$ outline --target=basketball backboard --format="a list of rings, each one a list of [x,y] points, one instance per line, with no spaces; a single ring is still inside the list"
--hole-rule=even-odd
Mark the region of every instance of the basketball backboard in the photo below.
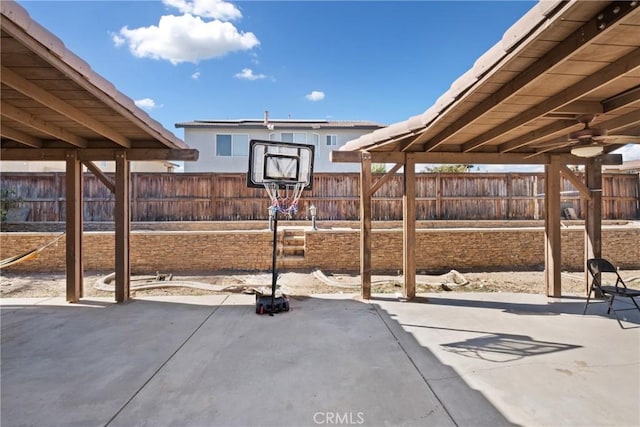
[[[247,187],[261,188],[268,184],[276,184],[281,187],[301,183],[305,189],[311,189],[313,175],[314,145],[289,143],[278,141],[254,140],[250,141],[248,173],[247,174]]]

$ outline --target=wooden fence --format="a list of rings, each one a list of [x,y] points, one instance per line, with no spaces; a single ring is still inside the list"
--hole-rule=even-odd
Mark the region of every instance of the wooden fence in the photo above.
[[[269,201],[264,189],[246,188],[246,174],[190,173],[132,173],[131,188],[131,221],[178,221],[267,220]],[[475,220],[540,219],[544,217],[544,174],[526,173],[487,174],[482,173],[422,173],[416,175],[416,219],[421,220]],[[313,189],[303,193],[295,219],[309,219],[308,207],[316,205],[319,220],[354,220],[359,218],[359,173],[319,173],[314,176]],[[64,173],[3,173],[0,177],[1,189],[12,190],[21,201],[21,206],[29,209],[28,221],[65,221],[65,180]],[[603,174],[603,203],[602,214],[604,219],[640,219],[640,174]],[[114,195],[91,173],[84,175],[84,221],[113,221]],[[398,220],[402,218],[402,175],[398,174],[380,188],[373,197],[372,210],[374,220]],[[561,183],[562,207],[572,207],[579,217],[583,217],[584,201],[570,182],[563,178]],[[112,179],[114,174],[105,174]]]

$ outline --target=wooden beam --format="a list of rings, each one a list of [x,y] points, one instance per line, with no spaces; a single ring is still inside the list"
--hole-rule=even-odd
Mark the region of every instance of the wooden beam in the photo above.
[[[79,109],[56,97],[44,89],[25,79],[9,68],[4,66],[0,66],[0,72],[2,83],[7,85],[49,108],[59,113],[81,125],[99,134],[123,147],[127,148],[131,148],[131,142],[125,137],[108,126],[85,113]]]
[[[469,164],[537,164],[542,165],[550,163],[550,155],[542,154],[529,158],[525,158],[532,153],[484,153],[472,152],[468,153],[452,152],[413,152],[416,163]],[[373,163],[404,163],[404,152],[374,152],[368,152]],[[330,157],[333,163],[361,163],[362,151],[332,151]],[[582,165],[587,163],[588,159],[566,154],[554,155],[561,164]],[[622,164],[622,155],[609,154],[601,157],[603,164],[612,165]]]
[[[416,289],[416,253],[415,249],[416,241],[416,208],[415,210],[416,194],[415,165],[415,155],[412,153],[407,153],[404,168],[403,207],[403,296],[406,298],[411,299],[415,297]]]
[[[598,127],[607,129],[611,133],[616,133],[621,130],[630,127],[634,127],[640,123],[640,114],[638,114],[638,110],[634,109],[628,113],[617,116],[611,119],[605,121],[598,124]]]
[[[577,120],[560,120],[551,124],[530,132],[511,140],[501,144],[497,147],[500,153],[505,153],[527,145],[554,134],[556,133],[565,132],[570,128],[578,124]]]
[[[197,149],[176,149],[154,148],[146,148],[144,149],[127,149],[127,156],[130,161],[171,160],[186,161],[196,161],[200,155]],[[44,148],[36,150],[28,148],[1,148],[0,153],[2,160],[26,161],[33,160],[37,161],[48,160],[54,160],[65,161],[65,149],[59,148]],[[78,158],[82,161],[114,161],[117,153],[122,149],[81,149],[78,154]]]
[[[81,163],[83,163],[93,175],[97,178],[109,189],[112,194],[115,194],[116,190],[115,189],[115,185],[93,162],[85,161]]]
[[[597,159],[593,159],[585,168],[585,175],[587,186],[591,194],[590,199],[586,202],[585,217],[584,261],[585,287],[585,295],[588,295],[590,276],[586,267],[586,261],[591,258],[600,258],[602,255],[602,225],[601,221],[602,211],[602,169],[601,164]]]
[[[592,114],[596,115],[604,112],[603,106],[600,102],[596,101],[588,101],[578,100],[562,106],[551,113],[554,114],[566,114],[577,115]],[[576,123],[575,119],[573,123]]]
[[[41,139],[37,138],[20,131],[11,128],[4,123],[2,123],[0,127],[0,135],[4,138],[16,141],[16,142],[35,148],[40,148],[44,145]],[[3,156],[2,160],[7,160]]]
[[[29,113],[6,102],[2,101],[0,104],[1,115],[16,121],[24,125],[49,135],[54,138],[58,139],[78,147],[87,147],[87,142],[86,140],[59,127],[45,121]]]
[[[547,296],[554,297],[561,297],[561,233],[560,222],[561,218],[560,187],[560,165],[554,158],[551,163],[545,166],[545,208],[546,212],[545,223],[545,279],[547,291]]]
[[[66,172],[65,176],[66,182],[66,244],[66,298],[68,302],[78,302],[82,296],[83,292],[83,269],[82,248],[83,214],[82,171],[81,164],[77,157],[77,153],[74,149],[67,152],[66,163]]]
[[[527,124],[543,115],[560,107],[584,95],[612,82],[624,74],[640,66],[640,48],[637,48],[615,62],[613,62],[597,72],[586,77],[577,83],[561,91],[561,92],[497,126],[493,127],[488,131],[466,142],[462,147],[462,151],[467,152],[471,151],[516,128]]]
[[[578,189],[582,196],[589,200],[591,199],[591,194],[589,190],[585,184],[565,165],[560,165],[560,173],[565,177]]]
[[[620,108],[626,107],[640,102],[640,86],[636,86],[636,87],[625,92],[621,94],[610,98],[606,100],[602,103],[603,107],[603,112],[609,112],[614,111]]]
[[[363,152],[362,155],[360,178],[360,220],[361,224],[360,231],[360,264],[361,286],[361,298],[366,299],[371,299],[371,271],[372,249],[372,224],[371,201],[370,193],[372,176],[371,167],[372,162],[371,157],[368,152]]]
[[[345,151],[335,150],[330,152],[330,161],[336,163],[361,163],[363,153],[367,153],[371,157],[372,163],[404,163],[405,155],[401,152],[376,152],[354,151]]]
[[[199,157],[199,151],[196,149],[179,149],[157,148],[134,148],[127,150],[127,157],[129,161],[165,160],[186,161],[197,161]],[[92,157],[101,157],[101,149],[96,152],[92,149],[82,151],[81,156],[82,160],[106,160],[101,158],[96,158],[92,159]]]
[[[130,297],[130,259],[129,255],[130,235],[130,204],[129,189],[130,181],[129,162],[126,151],[123,150],[116,155],[115,212],[115,287],[116,301],[120,303],[127,301]]]
[[[403,163],[401,163],[394,165],[394,166],[391,170],[387,172],[373,184],[370,190],[369,194],[370,198],[374,193],[380,189],[382,185],[395,175],[398,170],[403,167]]]

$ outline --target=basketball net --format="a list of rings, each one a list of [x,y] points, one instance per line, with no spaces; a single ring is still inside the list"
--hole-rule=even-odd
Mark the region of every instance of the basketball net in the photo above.
[[[298,211],[298,202],[304,189],[305,183],[301,182],[293,184],[284,184],[284,188],[280,188],[280,184],[273,182],[263,183],[271,201],[271,207],[275,209],[278,213],[286,214],[289,218]]]

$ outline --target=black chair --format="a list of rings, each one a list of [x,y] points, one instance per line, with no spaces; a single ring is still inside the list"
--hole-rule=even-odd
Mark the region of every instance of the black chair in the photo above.
[[[587,259],[587,267],[589,272],[592,277],[592,282],[583,314],[586,314],[587,308],[590,302],[592,293],[596,292],[596,296],[603,296],[608,306],[607,314],[613,311],[620,326],[624,327],[616,311],[634,310],[634,308],[620,309],[617,310],[613,308],[613,304],[616,297],[622,297],[629,298],[640,313],[640,307],[634,298],[640,296],[640,290],[631,289],[627,287],[615,267],[607,260],[600,258]],[[608,284],[615,280],[614,284]]]

